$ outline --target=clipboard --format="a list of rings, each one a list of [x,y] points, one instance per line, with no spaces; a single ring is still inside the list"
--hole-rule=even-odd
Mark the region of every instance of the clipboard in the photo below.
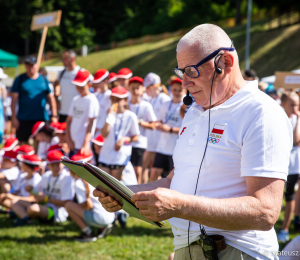
[[[140,214],[139,210],[135,205],[131,198],[134,193],[127,187],[115,178],[104,171],[93,165],[86,162],[80,161],[73,161],[66,157],[61,157],[61,163],[65,165],[69,169],[97,189],[112,197],[116,200],[122,205],[122,209],[127,212],[130,216],[134,217],[159,227],[162,227],[164,224],[160,222],[155,222],[147,220],[142,214]]]

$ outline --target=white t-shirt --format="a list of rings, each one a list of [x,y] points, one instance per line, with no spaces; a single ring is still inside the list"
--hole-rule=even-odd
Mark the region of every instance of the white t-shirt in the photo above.
[[[80,68],[79,66],[76,66],[74,70],[70,71],[66,70],[65,71],[60,81],[61,93],[61,100],[60,104],[61,104],[60,110],[60,114],[65,115],[67,115],[71,104],[73,99],[78,93],[75,86],[71,82],[75,77]],[[61,73],[60,73],[58,77],[58,81],[59,80]]]
[[[101,225],[107,225],[113,223],[116,214],[107,212],[102,206],[100,202],[98,201],[96,197],[93,196],[93,191],[95,188],[89,184],[88,184],[90,192],[89,191],[89,196],[92,202],[93,205],[93,209],[92,207],[94,221]],[[78,205],[87,201],[86,193],[86,189],[84,184],[81,178],[80,178],[76,180],[75,185],[75,194],[77,199]]]
[[[4,168],[0,170],[1,173],[5,176],[9,183],[10,183],[11,187],[15,186],[17,184],[17,180],[19,177],[21,173],[18,167],[16,166],[14,167],[13,167],[9,169],[4,169]]]
[[[132,163],[129,161],[122,172],[122,178],[121,182],[125,185],[136,185],[138,184],[136,176]]]
[[[143,100],[138,103],[140,104],[133,104],[129,103],[129,109],[136,114],[136,115],[138,119],[142,119],[147,122],[153,122],[157,121],[156,115],[154,113],[153,108],[149,102]],[[140,133],[138,141],[132,143],[132,147],[140,148],[145,149],[147,148],[147,142],[146,131],[147,129],[139,125],[139,127]]]
[[[5,100],[3,102],[3,106],[6,108],[5,113],[6,116],[12,116],[11,105],[12,98],[9,96],[7,96]]]
[[[35,189],[37,192],[41,192],[45,195],[47,195],[51,198],[64,201],[69,200],[73,200],[75,193],[75,189],[74,185],[75,183],[74,178],[70,175],[69,170],[63,169],[61,173],[56,177],[52,176],[52,172],[48,171],[44,173],[41,180],[38,184]],[[64,207],[59,207],[53,204],[48,202],[45,206],[50,207],[53,209],[55,215],[54,218],[55,222],[62,222],[67,221],[68,213]]]
[[[289,175],[293,175],[298,174],[300,173],[300,146],[293,146],[293,148],[290,154],[289,172]],[[292,125],[293,131],[295,131],[297,121],[297,117],[296,115],[292,115],[290,119],[290,121]],[[300,130],[299,128],[298,131]]]
[[[148,129],[146,131],[146,135],[148,139],[149,140],[148,145],[146,150],[150,152],[156,152],[159,138],[160,138],[160,134],[161,132],[155,129],[154,130]],[[155,98],[153,98],[149,101],[153,108],[155,114],[157,118],[159,117],[161,106],[166,102],[171,100],[169,96],[162,92]]]
[[[98,115],[99,111],[99,104],[97,99],[93,93],[89,94],[89,95],[82,97],[78,94],[72,101],[68,115],[72,117],[72,121],[70,127],[70,134],[75,146],[75,149],[81,149],[84,143],[86,132],[89,122],[89,118],[95,118],[92,129],[91,134],[92,139],[95,131],[96,123],[96,119]]]
[[[288,172],[289,158],[293,138],[292,128],[289,120],[282,108],[271,98],[259,90],[257,81],[251,81],[224,103],[211,109],[210,116],[210,135],[206,153],[199,178],[196,196],[221,199],[242,197],[247,195],[246,176],[276,178],[286,180]],[[169,188],[184,194],[194,195],[197,178],[207,139],[209,110],[204,111],[202,107],[194,103],[184,117],[174,151],[173,157],[175,173]],[[268,231],[248,230],[222,230],[205,226],[206,231],[209,235],[216,234],[225,236],[226,243],[244,252],[257,259],[276,259],[273,253],[278,251],[278,243],[274,228]],[[170,218],[169,222],[173,230],[175,250],[188,246],[188,231],[189,221],[177,218]],[[191,221],[190,232],[190,243],[199,239],[199,224]]]
[[[56,136],[54,136],[50,141],[50,143],[44,142],[39,142],[38,146],[38,150],[37,155],[43,160],[45,160],[47,156],[47,151],[50,146],[54,145],[59,143],[59,138]]]
[[[33,173],[32,177],[30,179],[26,179],[26,178],[28,174],[26,173],[21,173],[18,178],[15,187],[14,185],[11,192],[13,193],[17,191],[18,191],[18,196],[27,197],[31,196],[29,195],[31,194],[26,191],[25,192],[25,187],[29,185],[33,187],[34,188],[36,187],[42,178],[39,173]]]
[[[167,124],[171,127],[180,127],[182,123],[182,118],[180,115],[180,109],[183,103],[184,102],[177,103],[173,103],[172,100],[171,100],[164,103],[161,108],[160,113],[158,120],[158,121],[162,121],[163,124]],[[173,153],[175,146],[177,138],[178,140],[178,135],[179,134],[160,131],[161,132],[159,140],[157,147],[157,152],[162,154],[169,155],[173,155]]]
[[[104,163],[110,165],[126,165],[129,160],[131,154],[132,146],[125,144],[121,147],[119,151],[115,151],[115,143],[123,137],[127,136],[130,137],[140,134],[137,117],[134,113],[129,110],[126,110],[122,113],[116,114],[116,120],[114,125],[112,125],[108,134],[104,141],[99,158],[99,162]]]
[[[99,103],[100,110],[98,115],[96,128],[101,130],[104,127],[108,109],[111,107],[111,100],[110,98],[111,94],[111,90],[107,90],[103,93],[99,92],[95,93],[95,95]]]

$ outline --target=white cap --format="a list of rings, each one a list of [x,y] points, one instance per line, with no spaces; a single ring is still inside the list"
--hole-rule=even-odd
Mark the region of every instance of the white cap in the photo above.
[[[144,87],[146,87],[146,88],[151,85],[156,84],[161,84],[161,80],[159,76],[156,74],[151,72],[149,73],[148,73],[144,79]]]
[[[2,68],[0,68],[0,79],[3,79],[8,78],[8,75],[5,74]]]

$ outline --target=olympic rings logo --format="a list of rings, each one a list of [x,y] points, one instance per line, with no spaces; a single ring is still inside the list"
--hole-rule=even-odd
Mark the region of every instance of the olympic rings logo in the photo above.
[[[209,141],[208,139],[209,143],[215,144],[220,142],[220,139],[211,137],[209,137]]]

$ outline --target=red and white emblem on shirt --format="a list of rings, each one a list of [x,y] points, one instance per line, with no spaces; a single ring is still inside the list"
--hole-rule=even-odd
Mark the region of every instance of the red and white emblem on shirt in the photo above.
[[[215,123],[213,129],[211,131],[209,138],[209,143],[215,144],[220,142],[221,139],[226,127],[226,125],[222,125],[218,124]]]

